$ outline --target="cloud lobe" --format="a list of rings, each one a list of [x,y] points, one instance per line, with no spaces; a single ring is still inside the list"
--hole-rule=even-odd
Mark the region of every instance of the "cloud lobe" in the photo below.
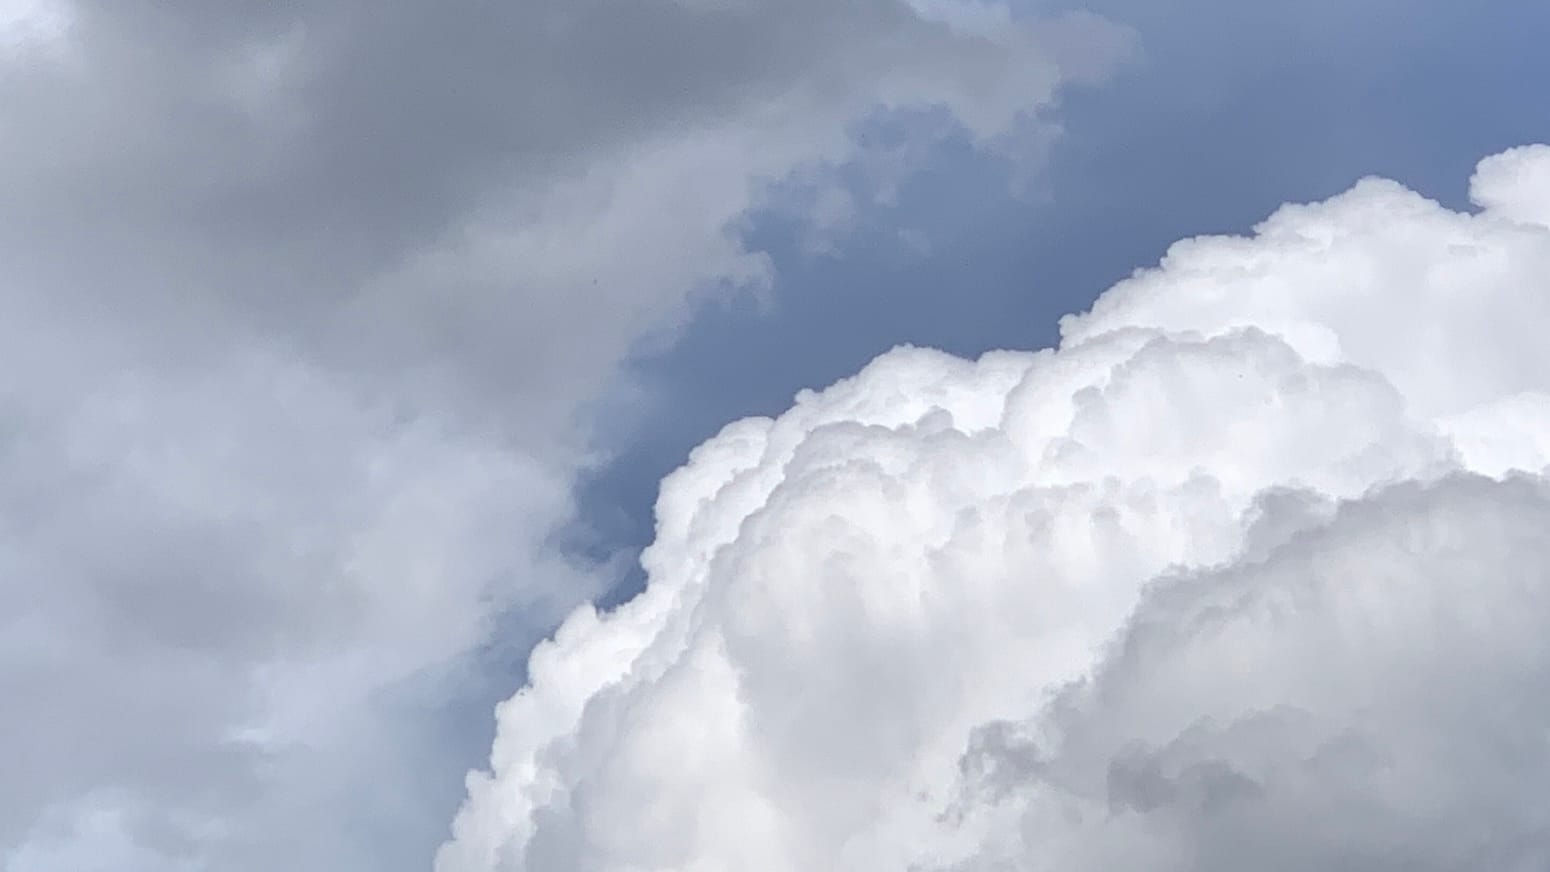
[[[994,352],[972,362],[921,349],[898,349],[776,418],[739,421],[705,444],[663,486],[645,593],[606,615],[584,606],[532,657],[530,685],[503,706],[489,773],[470,775],[470,798],[437,862],[440,872],[534,869],[960,870],[1306,868],[1534,868],[1546,850],[1532,801],[1547,718],[1533,705],[1546,668],[1538,617],[1550,571],[1540,539],[1550,461],[1539,425],[1550,408],[1550,355],[1537,333],[1550,302],[1550,236],[1540,187],[1550,149],[1529,146],[1483,161],[1472,186],[1479,212],[1454,213],[1392,182],[1370,179],[1326,202],[1282,207],[1249,237],[1191,239],[1063,324],[1060,348],[1036,353]]]

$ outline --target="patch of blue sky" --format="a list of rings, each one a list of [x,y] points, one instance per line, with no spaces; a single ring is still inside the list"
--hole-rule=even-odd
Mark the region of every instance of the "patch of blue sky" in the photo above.
[[[894,345],[913,342],[971,356],[998,347],[1032,348],[1051,344],[1059,315],[1083,308],[1108,285],[1155,260],[1178,238],[1208,233],[1244,233],[1282,202],[1325,198],[1369,173],[1393,177],[1451,206],[1463,207],[1468,171],[1479,157],[1514,145],[1550,139],[1550,54],[1541,50],[1550,26],[1550,6],[1530,0],[1473,3],[1348,0],[1277,4],[1200,0],[1171,3],[1099,0],[1080,5],[1137,28],[1141,52],[1108,83],[1067,93],[1058,112],[1065,133],[1050,147],[1044,167],[1023,192],[1014,191],[1009,163],[949,134],[910,158],[914,169],[887,198],[856,167],[843,175],[855,209],[830,228],[815,228],[794,209],[772,208],[749,218],[747,240],[773,260],[777,283],[767,297],[740,295],[704,306],[669,347],[645,351],[635,360],[615,415],[622,424],[599,430],[600,447],[613,458],[587,481],[582,493],[583,548],[592,555],[629,553],[650,542],[655,486],[698,443],[735,418],[780,412],[799,388],[827,385]],[[644,583],[638,570],[628,572],[610,601],[626,600]],[[867,130],[885,140],[896,120],[882,119]]]

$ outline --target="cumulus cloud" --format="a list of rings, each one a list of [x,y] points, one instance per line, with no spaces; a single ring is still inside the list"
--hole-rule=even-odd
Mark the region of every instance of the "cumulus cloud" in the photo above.
[[[829,389],[801,394],[787,414],[731,424],[662,484],[645,592],[609,613],[582,606],[531,658],[529,685],[503,705],[489,771],[470,775],[469,795],[437,870],[914,870],[1539,868],[1545,862],[1544,817],[1533,798],[1547,762],[1541,694],[1550,671],[1542,634],[1550,561],[1541,533],[1550,517],[1550,348],[1539,335],[1550,314],[1550,231],[1544,185],[1550,150],[1534,146],[1484,160],[1471,188],[1478,211],[1453,212],[1393,182],[1369,179],[1327,202],[1282,207],[1249,237],[1193,238],[1064,322],[1057,350],[991,353],[975,361],[903,347]]]
[[[1089,76],[1124,50],[1125,35],[1097,20],[1008,17],[970,28],[897,2],[290,2],[0,2],[0,343],[7,360],[0,388],[0,663],[6,776],[0,782],[0,861],[9,869],[422,869],[443,832],[466,758],[438,732],[447,681],[502,621],[503,644],[526,645],[606,580],[555,555],[548,537],[571,517],[570,488],[585,455],[585,409],[641,336],[670,329],[699,294],[768,283],[771,265],[742,242],[739,220],[789,174],[868,159],[853,126],[880,110],[951,116],[986,147],[1011,149],[1020,129],[1048,109],[1063,83]]]
[[[1456,475],[1431,484],[1394,485],[1341,507],[1256,560],[1245,560],[1150,586],[1123,635],[1089,682],[1069,689],[1037,719],[983,726],[970,743],[966,826],[986,836],[955,869],[1078,869],[1217,870],[1542,868],[1550,859],[1546,812],[1534,798],[1549,766],[1542,699],[1550,678],[1543,619],[1550,583],[1550,550],[1543,533],[1550,518],[1550,487],[1542,476],[1501,479]]]

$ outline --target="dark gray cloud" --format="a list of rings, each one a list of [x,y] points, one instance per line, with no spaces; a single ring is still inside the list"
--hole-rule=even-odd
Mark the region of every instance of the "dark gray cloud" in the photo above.
[[[207,336],[218,318],[234,329],[280,332],[313,353],[432,382],[434,391],[520,391],[544,413],[563,411],[569,394],[602,377],[618,348],[665,317],[697,286],[760,280],[766,268],[727,228],[768,183],[801,166],[845,159],[855,151],[844,125],[876,105],[947,105],[986,137],[1008,128],[1016,114],[1047,102],[1060,76],[1051,42],[1069,55],[1110,54],[1116,39],[1096,25],[1075,22],[1043,31],[963,34],[891,0],[829,4],[694,4],[655,0],[636,4],[235,4],[83,3],[63,7],[73,23],[50,63],[23,63],[0,85],[10,121],[0,147],[12,208],[0,221],[0,242],[14,279],[115,318],[138,318],[162,342],[168,316]]]
[[[850,126],[879,108],[944,109],[986,146],[1009,149],[1066,79],[1094,74],[1124,46],[1123,35],[1096,21],[961,20],[952,5],[929,13],[893,0],[838,2],[242,3],[41,1],[0,5],[0,391],[0,686],[5,696],[0,851],[8,870],[421,868],[447,822],[443,785],[469,752],[441,745],[433,712],[466,654],[486,640],[498,614],[508,632],[529,638],[598,585],[601,573],[556,557],[547,536],[570,515],[570,480],[585,456],[581,415],[628,349],[650,331],[669,331],[697,294],[768,283],[770,263],[743,243],[738,221],[779,179],[869,157]]]

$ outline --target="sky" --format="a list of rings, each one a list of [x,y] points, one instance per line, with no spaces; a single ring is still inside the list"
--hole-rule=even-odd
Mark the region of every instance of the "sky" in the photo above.
[[[1537,326],[1550,316],[1550,156],[1550,119],[1539,106],[1550,12],[1530,0],[1306,3],[658,0],[463,4],[0,1],[0,642],[0,867],[7,872],[182,870],[1100,869],[1350,868],[1541,868],[1550,856],[1536,797],[1550,668],[1539,623],[1550,567],[1537,533],[1550,514],[1550,390]]]
[[[1280,5],[1190,0],[1167,4],[1112,2],[1085,6],[1139,30],[1141,51],[1105,87],[1076,89],[1061,100],[1062,134],[1037,178],[1021,196],[1010,184],[1007,164],[954,139],[932,145],[933,158],[909,178],[892,202],[867,204],[846,245],[816,256],[807,249],[800,217],[767,212],[760,227],[786,278],[774,303],[749,298],[703,308],[669,351],[642,354],[630,376],[648,393],[647,421],[632,430],[617,461],[589,481],[593,517],[612,518],[619,537],[643,545],[651,539],[651,516],[635,508],[649,503],[661,477],[682,462],[689,449],[734,417],[779,412],[799,389],[828,385],[894,345],[910,342],[973,356],[990,349],[1041,347],[1055,340],[1055,322],[1134,270],[1153,264],[1173,240],[1206,233],[1243,232],[1283,202],[1326,198],[1365,175],[1389,176],[1453,207],[1467,206],[1464,183],[1475,162],[1487,153],[1550,137],[1550,121],[1534,109],[1533,83],[1550,70],[1537,47],[1550,13],[1535,3],[1504,0],[1469,9],[1452,4],[1381,2]],[[734,356],[741,361],[736,370],[710,363]],[[926,256],[908,240],[930,240]]]

